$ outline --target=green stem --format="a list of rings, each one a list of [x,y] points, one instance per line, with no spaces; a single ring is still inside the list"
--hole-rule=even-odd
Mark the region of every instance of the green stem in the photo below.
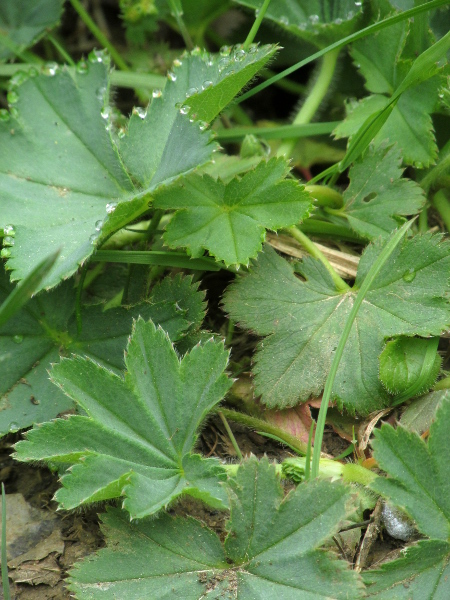
[[[307,444],[306,444],[297,438],[289,434],[283,430],[261,419],[247,415],[247,414],[221,407],[220,410],[227,419],[244,425],[254,430],[258,430],[271,435],[275,436],[280,439],[300,454],[304,455],[307,450]]]
[[[299,96],[303,95],[307,93],[307,86],[303,84],[298,83],[292,80],[286,78],[278,81],[275,85],[281,89],[285,91],[294,95]],[[266,68],[259,73],[260,78],[267,80],[276,75],[276,72],[270,69]]]
[[[242,463],[243,459],[243,456],[238,445],[234,435],[227,420],[224,415],[222,411],[218,411],[218,414],[224,425],[237,456]]]
[[[419,215],[418,226],[419,233],[423,234],[427,232],[428,230],[428,208],[426,204],[421,211]]]
[[[70,0],[71,4],[87,27],[102,46],[107,49],[114,62],[119,69],[127,71],[128,67],[118,51],[115,48],[97,25],[85,9],[80,0]]]
[[[351,229],[343,225],[339,225],[318,219],[310,218],[297,227],[305,233],[326,237],[331,237],[341,239],[341,240],[364,244],[366,240]]]
[[[440,160],[420,182],[421,187],[427,192],[430,188],[439,186],[444,187],[443,179],[450,170],[450,142],[448,142],[440,152]]]
[[[316,205],[323,206],[333,208],[342,208],[344,203],[343,198],[341,193],[327,186],[321,185],[307,185],[305,186],[305,190],[311,194],[316,201]]]
[[[445,377],[447,378],[442,379],[435,384],[433,388],[433,391],[446,390],[450,388],[450,377]]]
[[[192,39],[182,18],[183,14],[183,11],[179,0],[168,0],[171,7],[171,11],[172,15],[175,19],[180,33],[188,50],[193,50],[194,46]]]
[[[0,32],[0,47],[3,46],[5,47],[17,57],[25,63],[31,60],[31,62],[36,63],[41,63],[43,62],[41,58],[35,56],[33,53],[21,50],[19,46],[14,43],[8,36],[7,34]],[[22,67],[18,64],[18,68]]]
[[[244,49],[248,49],[248,48],[253,41],[258,31],[266,12],[271,0],[264,0],[253,25],[243,45]]]
[[[47,34],[47,38],[56,49],[61,56],[67,64],[73,67],[76,67],[75,63],[71,57],[68,53],[54,36],[50,34]]]
[[[292,125],[302,125],[310,122],[314,116],[324,98],[327,93],[334,74],[339,51],[338,49],[330,52],[323,57],[318,76],[306,99],[294,120]],[[290,157],[295,146],[297,140],[292,138],[285,141],[278,149],[277,156],[283,156]]]
[[[317,247],[301,230],[294,226],[284,229],[284,230],[300,243],[307,252],[316,259],[320,260],[327,270],[332,278],[337,290],[341,292],[347,292],[352,288],[340,277],[331,264],[321,251]]]
[[[323,122],[321,123],[312,123],[297,125],[284,125],[273,127],[260,127],[256,126],[236,127],[218,130],[216,138],[219,142],[234,142],[239,141],[247,135],[252,134],[265,139],[284,139],[287,137],[295,138],[319,135],[325,135],[331,133],[340,122]],[[2,67],[0,67],[1,74]]]
[[[316,430],[311,477],[317,479],[319,472],[319,465],[321,449],[328,405],[330,400],[333,386],[344,348],[350,334],[355,318],[362,303],[374,280],[392,253],[414,221],[413,219],[402,226],[389,240],[369,270],[358,293],[346,322],[336,350],[333,359],[331,366],[325,385],[318,417]]]
[[[432,201],[433,205],[439,213],[443,221],[448,232],[450,232],[450,203],[445,194],[443,190],[440,190],[434,194]]]

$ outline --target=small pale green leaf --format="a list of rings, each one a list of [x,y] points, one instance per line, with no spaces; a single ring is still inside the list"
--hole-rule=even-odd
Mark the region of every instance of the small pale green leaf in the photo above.
[[[435,417],[436,410],[443,400],[450,399],[450,390],[446,389],[433,391],[423,396],[412,401],[403,412],[399,421],[406,429],[417,432],[420,435],[427,431]]]
[[[265,17],[301,39],[308,41],[321,48],[349,35],[357,29],[362,13],[362,5],[352,0],[276,0],[269,4]],[[262,4],[261,0],[236,0],[239,4],[256,9],[260,9]]]
[[[402,171],[401,166],[402,159],[399,150],[395,147],[387,148],[382,146],[376,149],[372,148],[351,168],[349,173],[350,183],[343,196],[344,200],[344,207],[342,211],[352,228],[360,234],[370,239],[374,239],[380,236],[387,237],[398,225],[399,219],[408,215],[416,214],[425,202],[422,189],[413,181],[401,178]]]
[[[373,571],[367,571],[363,573],[363,578],[367,588],[367,597],[379,600],[409,600],[416,598],[423,600],[445,600],[448,596],[448,588],[450,576],[450,544],[444,541],[432,540],[422,540],[417,545],[411,546],[402,551],[402,558],[383,564],[379,570]]]
[[[78,334],[74,312],[75,304],[75,291],[72,287],[72,282],[66,282],[50,293],[41,293],[0,328],[0,354],[2,358],[2,376],[0,382],[0,435],[46,421],[73,407],[73,402],[49,382],[48,368],[61,357],[76,353],[92,358],[110,369],[120,371],[124,367],[123,354],[132,324],[132,320],[140,315],[146,319],[150,318],[163,327],[174,341],[179,340],[190,330],[196,331],[200,324],[203,306],[203,294],[191,285],[191,279],[178,276],[173,280],[163,280],[148,301],[129,308],[121,307],[103,312],[101,305],[85,307],[81,310],[82,331]],[[0,301],[11,293],[12,287],[7,281],[6,276],[2,274],[0,281]]]
[[[3,0],[0,9],[0,62],[16,57],[13,48],[22,51],[34,43],[48,31],[56,26],[60,18],[63,4],[62,0],[22,0]]]
[[[217,508],[225,508],[227,504],[226,492],[219,483],[224,477],[224,470],[217,461],[192,455],[198,428],[207,414],[222,398],[231,384],[224,372],[228,356],[222,344],[211,341],[196,347],[180,361],[166,333],[140,318],[135,325],[128,345],[125,359],[127,370],[124,379],[90,360],[79,357],[61,362],[53,367],[52,378],[88,415],[46,423],[28,433],[28,440],[16,445],[16,458],[23,461],[36,460],[73,465],[62,479],[63,487],[54,495],[62,508],[72,508],[86,503],[125,496],[123,505],[135,519],[156,513],[184,492],[202,499]]]
[[[231,286],[225,297],[225,307],[235,321],[267,338],[262,341],[256,354],[254,368],[256,392],[267,406],[285,408],[321,393],[345,322],[363,280],[383,246],[381,240],[367,247],[360,261],[354,289],[344,293],[338,291],[322,263],[308,257],[296,268],[304,281],[295,276],[293,267],[268,247],[259,256],[253,270]],[[387,338],[399,335],[438,335],[449,327],[450,315],[448,274],[450,269],[450,244],[438,236],[423,235],[405,241],[397,247],[380,272],[364,299],[356,318],[338,370],[332,394],[338,404],[350,411],[365,414],[388,405],[391,401],[378,378],[378,359]]]
[[[274,230],[295,224],[308,215],[311,208],[310,197],[296,181],[284,179],[289,169],[285,159],[274,158],[266,162],[260,162],[256,167],[241,178],[235,178],[226,184],[207,175],[200,176],[195,174],[172,187],[166,188],[155,194],[154,204],[158,208],[179,209],[166,229],[165,240],[170,247],[185,246],[194,257],[201,256],[205,248],[219,260],[223,260],[227,264],[248,264],[249,259],[256,256],[264,241],[266,228]]]
[[[371,484],[372,489],[386,497],[413,518],[419,531],[428,537],[448,542],[450,535],[450,464],[448,460],[448,433],[450,425],[450,401],[444,400],[437,411],[434,423],[431,425],[428,444],[415,433],[408,431],[400,425],[395,429],[386,424],[376,431],[373,445],[375,458],[382,469],[387,472],[389,478],[377,477]]]
[[[194,520],[174,519],[165,515],[156,520],[145,520],[135,524],[127,523],[122,512],[111,508],[103,518],[107,548],[99,551],[96,556],[79,564],[72,570],[69,586],[80,600],[114,599],[125,595],[130,598],[179,598],[197,600],[201,598],[253,600],[259,598],[266,600],[288,599],[301,600],[326,597],[331,600],[355,600],[360,597],[361,585],[358,576],[330,553],[318,549],[322,542],[334,533],[348,513],[349,493],[343,484],[320,481],[303,484],[285,498],[274,468],[265,458],[260,462],[253,458],[239,468],[236,478],[231,484],[231,515],[224,552],[217,536]]]
[[[437,339],[411,338],[402,336],[387,343],[380,356],[380,379],[387,391],[393,395],[402,394],[412,387],[416,387],[415,395],[419,395],[429,390],[436,380],[441,366],[441,359],[437,351]],[[424,367],[424,359],[428,350],[431,354],[430,359]]]
[[[278,50],[277,46],[271,45],[259,46],[255,44],[244,50],[243,46],[223,48],[219,55],[207,55],[206,67],[199,62],[196,65],[197,69],[203,68],[201,74],[196,75],[197,80],[203,79],[200,88],[191,87],[185,106],[189,107],[191,117],[197,120],[209,123],[222,111],[256,74],[259,70],[263,68]]]

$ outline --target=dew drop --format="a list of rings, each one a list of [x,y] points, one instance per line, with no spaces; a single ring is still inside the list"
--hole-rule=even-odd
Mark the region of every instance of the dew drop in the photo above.
[[[18,431],[20,429],[20,425],[16,422],[11,422],[9,425],[9,431],[12,432]]]
[[[49,62],[44,65],[42,70],[43,74],[47,75],[48,76],[54,76],[57,72],[59,67],[57,63],[55,62]]]
[[[415,279],[416,275],[416,271],[412,268],[409,268],[403,275],[403,280],[408,283],[410,283]]]
[[[418,169],[423,169],[424,167],[423,163],[419,161],[418,160],[415,164],[415,167]]]
[[[167,74],[167,78],[172,82],[175,82],[177,78],[175,74],[171,71],[170,70]]]
[[[186,97],[188,98],[193,95],[198,93],[198,89],[195,87],[190,87],[186,92]]]
[[[231,51],[231,47],[227,46],[223,46],[220,50],[220,56],[224,57],[228,57]]]
[[[438,95],[440,99],[443,99],[444,97],[444,93],[439,93]]]
[[[210,80],[205,80],[202,85],[202,89],[204,90],[212,86],[213,86],[213,82]]]
[[[205,121],[200,121],[199,124],[199,129],[202,131],[206,130],[208,127],[208,123]]]
[[[111,113],[111,108],[108,106],[104,106],[101,112],[101,117],[106,120],[107,119],[110,117]]]
[[[101,50],[94,49],[89,53],[88,58],[91,63],[101,63],[104,61],[105,57],[105,51]]]
[[[14,104],[18,102],[19,98],[19,96],[17,92],[13,90],[12,90],[7,93],[7,100],[9,104]]]
[[[199,46],[195,46],[191,52],[191,54],[194,56],[199,56],[201,53],[202,52],[200,47]]]
[[[319,21],[319,16],[315,14],[309,16],[309,20],[310,20],[312,24],[317,24]]]
[[[4,236],[9,236],[14,237],[15,235],[15,231],[13,226],[11,225],[6,225],[3,230]]]
[[[14,119],[18,119],[19,115],[19,111],[14,106],[10,108],[10,114]],[[14,130],[11,130],[11,134],[14,134]]]
[[[183,64],[182,63],[179,59],[175,59],[173,62],[173,66],[175,67],[179,67]]]
[[[187,115],[189,113],[190,109],[190,107],[186,105],[180,107],[179,112],[184,115]]]
[[[252,44],[247,50],[249,54],[254,54],[258,49],[258,45],[256,44]]]
[[[340,18],[336,18],[334,21],[335,24],[338,25],[342,24],[343,20]]]
[[[28,79],[28,75],[26,72],[22,71],[18,71],[10,80],[10,86],[12,87],[16,87],[21,85]]]
[[[0,121],[6,122],[7,121],[10,119],[10,115],[7,109],[0,109]]]
[[[95,223],[95,227],[96,231],[100,231],[103,225],[103,220],[99,220]]]
[[[117,206],[117,203],[115,202],[111,203],[106,204],[106,212],[109,214],[113,213],[115,210]]]
[[[229,66],[231,61],[230,60],[229,58],[222,58],[218,63],[218,68],[219,72],[221,72]]]
[[[234,59],[239,61],[243,59],[246,55],[246,53],[244,49],[242,48],[238,48],[240,49],[236,49],[234,53]]]
[[[155,98],[160,98],[162,96],[162,92],[161,89],[154,89],[152,93],[152,97]]]
[[[87,61],[81,60],[77,63],[76,68],[76,70],[78,73],[83,74],[87,73],[88,70],[88,66],[86,62]]]
[[[22,335],[14,335],[12,339],[13,339],[13,342],[17,344],[21,344],[22,343],[24,338],[23,337]]]
[[[103,101],[105,97],[107,91],[106,87],[102,87],[98,89],[96,93],[96,97],[99,101]]]
[[[89,242],[92,244],[96,244],[98,237],[98,235],[94,234],[92,234],[89,238]]]
[[[285,16],[281,16],[279,19],[279,21],[282,25],[287,26],[289,25],[289,21],[287,17]]]
[[[137,116],[142,119],[145,119],[147,112],[146,110],[141,107],[134,107],[132,111],[132,114]]]
[[[117,136],[118,134],[119,139],[125,138],[126,132],[125,128],[121,127],[118,131]]]
[[[6,258],[4,259],[10,258],[11,254],[11,250],[8,248],[2,248],[1,252],[0,253],[1,258]]]
[[[362,5],[362,1],[355,1],[355,6],[357,7],[361,7]]]
[[[14,237],[10,236],[7,236],[3,238],[3,245],[6,246],[13,246],[15,242]]]

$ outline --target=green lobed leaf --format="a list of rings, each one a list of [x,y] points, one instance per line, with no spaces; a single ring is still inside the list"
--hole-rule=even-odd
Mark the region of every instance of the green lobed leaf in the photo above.
[[[448,542],[450,535],[450,468],[447,445],[450,422],[450,401],[443,400],[435,415],[435,421],[431,424],[428,445],[414,432],[408,431],[400,425],[394,430],[391,426],[384,424],[381,429],[375,431],[374,455],[379,465],[391,477],[387,478],[379,477],[371,483],[371,488],[378,493],[383,495],[413,518],[419,531],[428,537]]]
[[[227,264],[248,264],[249,259],[256,256],[264,241],[266,228],[274,230],[295,224],[307,216],[311,208],[310,197],[296,181],[284,179],[289,170],[286,160],[279,158],[273,158],[267,162],[263,161],[241,178],[235,178],[226,184],[207,175],[201,176],[194,174],[175,185],[157,192],[154,197],[154,206],[159,208],[179,210],[168,225],[164,239],[170,247],[186,246],[193,257],[201,256],[205,248],[218,260],[222,260]]]
[[[226,294],[224,304],[228,313],[244,327],[266,337],[260,344],[256,354],[254,370],[256,392],[267,406],[285,408],[319,395],[322,391],[341,332],[361,283],[383,245],[380,240],[367,247],[360,261],[354,288],[346,293],[338,292],[324,266],[317,260],[307,257],[295,269],[304,281],[295,276],[293,267],[268,247],[259,256],[251,272],[232,285]],[[389,405],[391,400],[378,379],[378,357],[387,338],[399,335],[436,336],[449,327],[450,317],[448,274],[450,267],[450,245],[439,236],[423,235],[405,241],[397,247],[380,272],[362,304],[355,321],[338,370],[332,395],[340,407],[344,406],[349,411],[364,414]]]
[[[16,57],[8,41],[9,40],[19,52],[24,50],[34,43],[48,31],[57,25],[61,15],[63,2],[60,0],[35,0],[31,2],[28,0],[2,0],[0,8],[0,62]]]
[[[51,287],[72,274],[110,234],[139,217],[148,207],[148,194],[209,160],[217,145],[212,142],[211,135],[180,110],[190,89],[201,87],[205,81],[211,82],[211,87],[225,79],[236,92],[274,52],[275,46],[263,46],[243,62],[243,75],[239,64],[235,64],[235,74],[218,72],[218,58],[204,53],[187,55],[175,62],[163,92],[156,92],[148,110],[136,109],[130,119],[127,131],[123,131],[118,138],[112,136],[111,109],[109,105],[109,61],[104,53],[95,50],[87,63],[81,62],[73,76],[67,70],[48,65],[41,74],[34,70],[16,77],[8,97],[11,104],[10,113],[2,109],[0,123],[0,145],[8,150],[0,154],[0,225],[15,232],[14,245],[2,250],[15,279],[22,279],[46,256],[61,246],[61,253],[51,274],[40,287]],[[215,107],[220,111],[230,99],[224,96]]]
[[[206,596],[218,600],[222,598],[252,600],[256,598],[300,600],[322,597],[352,600],[360,597],[359,576],[347,569],[345,563],[334,558],[332,554],[318,549],[323,540],[333,534],[348,511],[349,493],[343,484],[320,481],[303,484],[285,498],[274,468],[266,459],[259,461],[253,458],[239,467],[236,478],[231,484],[231,515],[224,552],[217,536],[197,521],[190,519],[174,519],[164,514],[159,520],[146,520],[130,525],[118,509],[111,509],[102,517],[107,546],[90,559],[76,565],[72,571],[69,586],[80,600],[103,598],[107,600],[120,597],[135,598],[172,598],[176,595],[184,600],[197,600]]]
[[[352,0],[278,0],[269,4],[265,17],[274,22],[294,35],[312,43],[320,48],[324,47],[356,31],[362,15],[362,5]],[[261,0],[234,0],[238,3],[256,10],[261,8]]]
[[[191,285],[191,279],[178,276],[173,280],[164,280],[154,290],[148,301],[129,308],[121,307],[103,312],[103,307],[99,305],[84,307],[81,312],[82,330],[78,334],[75,316],[75,291],[72,287],[72,282],[65,282],[55,290],[35,297],[0,329],[0,354],[2,358],[2,377],[0,381],[0,435],[52,419],[62,412],[73,408],[73,402],[50,383],[47,372],[53,362],[58,362],[59,358],[74,353],[89,357],[114,371],[123,369],[123,354],[132,324],[132,320],[140,315],[146,319],[152,319],[166,330],[173,340],[179,340],[191,329],[195,330],[199,327],[203,306],[203,294]],[[0,301],[10,293],[12,288],[4,274],[0,280]]]
[[[403,217],[417,213],[424,204],[425,200],[422,189],[413,181],[401,178],[402,172],[401,166],[402,158],[398,148],[381,146],[377,148],[370,148],[363,158],[358,160],[350,170],[349,175],[350,183],[343,195],[344,201],[344,206],[341,212],[347,219],[352,228],[364,237],[374,239],[380,236],[387,237],[398,225],[398,221]]]
[[[419,395],[428,391],[435,382],[440,370],[442,360],[437,351],[438,340],[434,338],[429,339],[405,337],[401,337],[388,341],[380,356],[380,380],[388,392],[395,395],[404,393],[415,386],[415,395]],[[424,366],[424,359],[428,352],[430,358]]]
[[[125,356],[127,370],[124,379],[91,360],[79,357],[64,360],[53,367],[51,375],[54,382],[83,409],[87,416],[77,416],[44,424],[28,433],[27,440],[16,445],[16,459],[23,461],[38,460],[73,465],[62,479],[63,487],[54,495],[61,508],[69,509],[86,503],[125,496],[123,504],[133,518],[140,518],[156,513],[179,495],[186,493],[201,499],[217,508],[227,508],[226,493],[220,484],[225,472],[216,459],[204,459],[191,453],[197,438],[197,430],[209,411],[221,400],[231,384],[224,372],[229,357],[222,344],[210,341],[193,349],[180,361],[166,333],[140,318],[134,325]]]

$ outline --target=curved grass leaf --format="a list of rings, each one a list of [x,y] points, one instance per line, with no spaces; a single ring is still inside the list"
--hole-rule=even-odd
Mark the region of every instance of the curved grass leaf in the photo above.
[[[267,338],[260,343],[254,366],[256,392],[267,406],[284,408],[320,394],[329,371],[334,352],[357,291],[370,267],[383,245],[379,241],[367,247],[360,262],[354,289],[344,293],[337,291],[325,267],[318,260],[307,258],[296,268],[304,282],[295,276],[293,267],[268,247],[260,254],[252,271],[230,287],[225,297],[225,307],[235,321]],[[396,249],[380,272],[375,282],[363,301],[353,326],[338,370],[332,395],[339,405],[350,411],[365,414],[388,405],[392,401],[378,379],[378,357],[383,348],[386,338],[398,335],[438,335],[447,328],[450,321],[450,306],[445,296],[448,292],[448,274],[450,267],[450,245],[439,236],[423,235],[406,241]]]
[[[197,437],[197,430],[207,414],[223,397],[231,384],[224,372],[229,357],[222,344],[210,341],[193,349],[180,361],[166,333],[139,318],[133,329],[125,357],[127,371],[124,379],[90,360],[79,357],[61,362],[53,367],[51,378],[88,414],[44,424],[28,433],[27,440],[16,445],[16,458],[23,461],[38,460],[73,465],[62,479],[63,487],[54,495],[61,508],[73,508],[85,503],[125,496],[123,504],[133,518],[146,516],[157,512],[183,493],[190,494],[218,508],[227,508],[226,494],[220,484],[225,472],[216,459],[205,459],[191,453]]]
[[[365,156],[354,164],[349,173],[350,183],[343,195],[344,201],[344,206],[341,212],[347,219],[351,227],[361,235],[370,239],[374,239],[380,236],[386,238],[398,225],[398,221],[406,216],[416,214],[425,203],[422,189],[413,181],[401,178],[402,171],[401,166],[402,156],[395,146],[390,148],[382,147],[369,149]]]
[[[79,564],[72,570],[69,586],[80,600],[114,599],[119,597],[142,598],[168,598],[181,597],[185,600],[232,598],[251,600],[255,598],[301,600],[321,597],[351,600],[361,597],[358,576],[346,568],[345,563],[318,549],[319,545],[337,530],[340,521],[346,516],[349,494],[343,485],[322,481],[303,484],[285,498],[274,468],[265,460],[252,459],[239,468],[236,478],[231,484],[231,516],[228,526],[228,535],[223,549],[218,537],[197,521],[164,516],[156,520],[146,520],[131,525],[119,510],[110,508],[103,518],[107,548],[99,551],[96,556]]]
[[[81,310],[82,330],[78,334],[75,315],[75,291],[72,287],[72,282],[65,282],[55,290],[35,297],[0,329],[0,349],[2,372],[0,383],[0,435],[52,419],[62,412],[74,407],[73,401],[51,384],[47,370],[62,357],[74,353],[89,357],[118,373],[124,367],[123,354],[132,324],[132,320],[140,315],[146,319],[152,319],[163,327],[174,341],[179,340],[188,332],[199,329],[203,310],[203,294],[198,292],[196,286],[191,286],[191,278],[177,277],[173,280],[167,279],[155,287],[149,301],[130,308],[120,307],[103,312],[101,305],[85,307]],[[12,288],[4,274],[0,281],[0,300],[8,295]]]
[[[185,246],[194,257],[202,256],[204,248],[226,264],[248,264],[249,259],[255,257],[260,249],[265,238],[266,227],[273,230],[295,224],[307,216],[311,208],[310,197],[296,181],[284,179],[289,169],[284,159],[273,158],[267,162],[263,161],[241,178],[235,178],[226,184],[207,175],[201,176],[194,174],[172,187],[166,188],[155,194],[154,204],[158,208],[179,209],[168,226],[164,238],[167,244],[172,247]]]
[[[278,0],[269,4],[265,17],[301,39],[308,41],[321,48],[341,38],[349,35],[356,30],[362,15],[362,5],[352,0]],[[239,4],[256,9],[261,9],[261,0],[236,0]]]
[[[61,252],[56,265],[41,287],[51,287],[69,276],[92,255],[98,245],[113,232],[140,216],[148,207],[148,193],[208,161],[217,146],[211,142],[211,135],[180,110],[190,89],[199,89],[208,81],[207,91],[226,76],[218,72],[217,58],[195,53],[175,62],[163,92],[156,92],[148,110],[139,109],[131,116],[128,129],[116,143],[113,139],[109,95],[108,58],[102,53],[94,50],[88,63],[81,63],[75,75],[48,65],[41,75],[32,70],[26,75],[14,78],[16,86],[9,93],[11,112],[3,111],[0,123],[0,145],[6,150],[0,154],[0,226],[15,230],[14,245],[3,250],[14,280],[23,279],[40,260],[60,246]],[[235,64],[235,74],[227,73],[226,80],[236,92],[275,51],[274,46],[264,46],[242,63],[245,76],[240,73],[240,64]],[[216,98],[215,108],[220,111],[230,99],[226,95],[221,102]]]
[[[0,62],[10,59],[15,57],[15,51],[21,52],[34,43],[57,24],[61,16],[63,0],[35,0],[31,2],[27,0],[2,0],[0,8]]]

